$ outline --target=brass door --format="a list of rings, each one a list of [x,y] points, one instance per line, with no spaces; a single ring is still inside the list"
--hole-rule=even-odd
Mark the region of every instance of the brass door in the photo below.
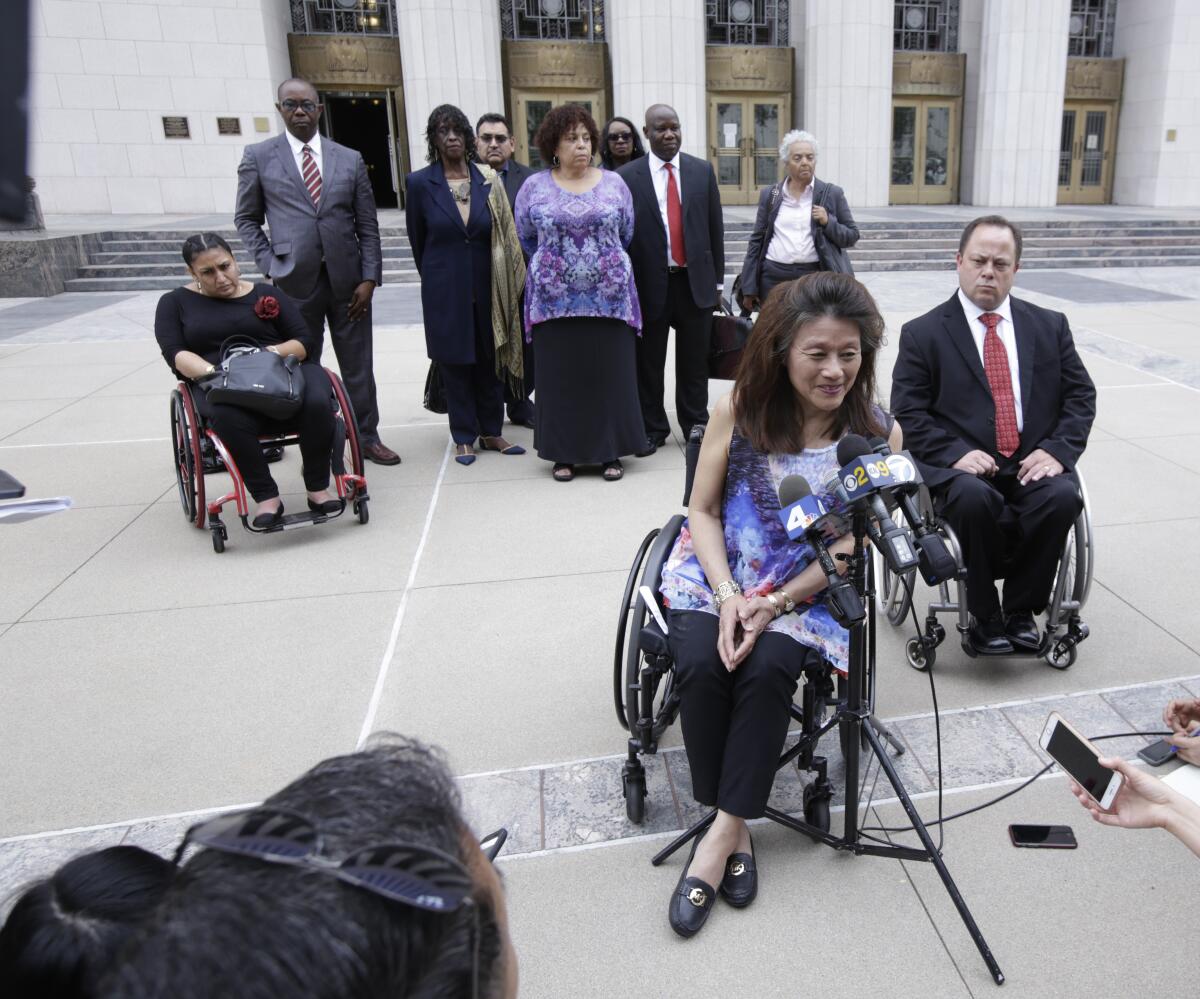
[[[709,134],[710,160],[716,173],[722,204],[756,204],[759,189],[774,183],[780,178],[779,145],[791,115],[790,95],[709,94]]]
[[[595,120],[599,130],[606,119],[603,95],[600,91],[568,91],[514,90],[512,94],[516,148],[515,156],[517,160],[537,169],[550,165],[543,162],[533,140],[544,117],[552,108],[565,103],[578,104],[586,108]],[[599,162],[597,149],[593,162]]]
[[[959,131],[960,101],[954,98],[936,98],[899,97],[893,98],[890,200],[891,204],[944,204],[957,202],[959,154]]]
[[[1116,124],[1115,105],[1069,101],[1064,104],[1061,133],[1058,179],[1058,204],[1105,204],[1111,201],[1112,166]]]

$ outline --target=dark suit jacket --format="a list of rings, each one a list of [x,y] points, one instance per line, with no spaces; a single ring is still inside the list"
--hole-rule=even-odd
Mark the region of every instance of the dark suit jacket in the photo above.
[[[507,165],[507,169],[504,175],[504,187],[510,203],[510,208],[515,208],[515,200],[518,192],[524,181],[535,173],[534,169],[511,158]]]
[[[993,455],[1003,470],[1008,462],[1013,467],[1032,450],[1042,447],[1071,472],[1085,448],[1095,413],[1096,392],[1092,381],[1076,351],[1066,316],[1011,297],[1024,422],[1018,452],[1009,460],[997,455],[995,448],[995,409],[986,375],[957,293],[942,305],[903,326],[892,381],[891,408],[903,431],[904,443],[918,461],[923,477],[932,488],[942,484],[956,473],[951,466],[969,451],[978,449]]]
[[[842,189],[837,185],[816,178],[813,183],[813,205],[824,207],[829,217],[827,225],[823,227],[812,221],[811,226],[814,245],[822,269],[854,274],[846,249],[855,245],[860,235]],[[781,205],[784,180],[761,190],[755,224],[748,245],[741,274],[740,290],[743,295],[760,296],[762,265],[774,234],[775,223]]]
[[[319,207],[315,207],[304,184],[285,133],[271,139],[247,146],[239,166],[235,224],[246,247],[250,250],[261,272],[293,298],[304,299],[312,293],[324,261],[334,295],[339,299],[348,299],[357,285],[367,279],[382,284],[382,259],[377,216],[371,184],[361,154],[322,136],[322,188]],[[269,239],[263,230],[264,219],[270,230]]]
[[[475,329],[474,306],[477,302],[490,315],[491,289],[491,218],[483,175],[473,163],[469,165],[472,177],[470,214],[464,227],[460,212],[448,185],[440,161],[407,176],[406,226],[416,266],[421,278],[421,293],[428,358],[453,365],[475,362]]]
[[[715,173],[708,161],[680,153],[681,204],[688,277],[693,300],[698,307],[709,308],[716,306],[718,296],[716,285],[724,281],[724,233],[722,212]],[[635,222],[633,240],[628,249],[644,321],[651,322],[661,317],[666,307],[668,275],[667,236],[650,172],[651,157],[647,155],[631,161],[617,171],[632,193]]]

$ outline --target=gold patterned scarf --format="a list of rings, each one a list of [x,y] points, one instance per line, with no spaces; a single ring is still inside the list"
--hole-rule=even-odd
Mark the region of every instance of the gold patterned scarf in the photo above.
[[[523,352],[524,334],[521,299],[526,277],[526,268],[511,209],[501,177],[487,165],[477,164],[483,174],[488,191],[488,206],[492,218],[491,241],[491,312],[497,377],[507,383],[517,397],[523,396]]]

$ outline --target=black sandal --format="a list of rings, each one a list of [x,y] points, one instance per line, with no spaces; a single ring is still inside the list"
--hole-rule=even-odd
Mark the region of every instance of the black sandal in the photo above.
[[[552,470],[552,475],[555,480],[561,482],[569,482],[574,478],[575,474],[574,465],[567,463],[555,463]]]
[[[602,473],[604,480],[612,482],[620,480],[623,476],[624,470],[620,458],[604,463]]]

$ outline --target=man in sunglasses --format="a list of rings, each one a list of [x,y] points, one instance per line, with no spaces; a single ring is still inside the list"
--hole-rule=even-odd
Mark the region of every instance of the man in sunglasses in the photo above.
[[[490,858],[464,822],[456,784],[440,754],[415,741],[393,737],[369,750],[324,761],[254,809],[221,815],[190,828],[175,857],[195,853],[183,864],[164,902],[129,948],[102,994],[123,999],[209,999],[214,996],[370,999],[441,995],[480,999],[507,999],[516,995],[517,971],[501,884]]]
[[[480,117],[476,126],[476,146],[479,160],[486,163],[501,176],[511,207],[515,207],[515,199],[524,181],[535,173],[533,169],[515,159],[515,142],[509,120],[499,112],[487,112]],[[524,394],[519,398],[505,383],[505,400],[508,417],[513,424],[533,428],[534,424],[533,404],[530,398],[534,384],[534,358],[533,345],[527,341],[523,346]]]
[[[306,323],[319,344],[323,339],[326,320],[344,383],[354,409],[365,458],[382,465],[399,465],[401,458],[381,441],[378,432],[379,415],[374,375],[371,302],[374,289],[382,282],[382,256],[377,215],[371,183],[361,154],[320,135],[318,125],[323,108],[315,88],[305,80],[288,79],[279,86],[277,106],[286,128],[280,136],[247,146],[239,166],[235,226],[262,274],[297,302]]]

